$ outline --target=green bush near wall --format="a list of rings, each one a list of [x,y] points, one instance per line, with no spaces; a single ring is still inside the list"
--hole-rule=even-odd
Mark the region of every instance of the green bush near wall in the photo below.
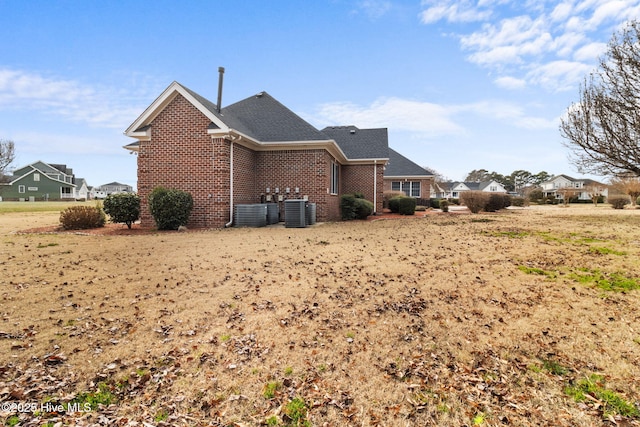
[[[190,193],[181,190],[169,189],[161,187],[154,188],[149,197],[149,205],[151,214],[153,217],[159,230],[176,230],[181,226],[186,226],[193,207],[193,199]]]

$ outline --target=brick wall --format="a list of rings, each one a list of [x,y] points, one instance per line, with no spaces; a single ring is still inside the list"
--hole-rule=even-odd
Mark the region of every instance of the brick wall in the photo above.
[[[316,213],[317,221],[339,220],[338,203],[338,196],[327,194],[330,186],[330,178],[331,156],[324,150],[285,150],[283,151],[265,151],[256,153],[256,198],[259,203],[260,196],[270,194],[275,201],[280,194],[285,199],[299,199],[306,195],[309,201],[316,204]],[[285,209],[282,201],[281,212]],[[285,191],[289,187],[289,194]],[[265,192],[268,187],[269,193]],[[275,193],[277,187],[279,192]]]
[[[155,226],[148,207],[148,195],[158,185],[190,192],[194,200],[194,206],[188,227],[220,227],[229,216],[229,193],[228,189],[229,165],[228,160],[229,142],[221,139],[213,140],[206,133],[210,120],[179,94],[151,123],[151,141],[140,141],[138,160],[138,191],[141,198],[141,221],[143,226]]]
[[[363,193],[366,199],[372,202],[376,201],[376,205],[373,209],[377,212],[382,212],[383,206],[384,178],[384,169],[383,165],[348,165],[342,167],[342,193],[351,193],[358,192]],[[374,186],[373,182],[374,168],[377,182],[376,196],[374,199]]]

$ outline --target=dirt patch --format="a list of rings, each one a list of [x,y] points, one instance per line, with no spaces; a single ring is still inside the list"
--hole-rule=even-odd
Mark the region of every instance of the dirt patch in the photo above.
[[[640,211],[616,211],[605,208],[546,207],[477,215],[439,214],[389,220],[329,223],[301,229],[279,227],[163,232],[109,225],[98,234],[61,233],[45,228],[55,216],[0,215],[0,401],[17,404],[0,414],[5,423],[12,417],[26,425],[61,422],[65,425],[126,425],[134,422],[158,425],[337,425],[371,426],[394,425],[600,425],[607,420],[638,426],[637,416],[612,412],[598,394],[578,402],[564,390],[597,373],[601,385],[636,406],[640,395],[640,299],[638,290],[608,291],[578,278],[577,273],[600,272],[604,278],[619,273],[630,279],[640,278]],[[18,411],[17,403],[46,405],[39,411]],[[85,406],[59,408],[68,402]]]

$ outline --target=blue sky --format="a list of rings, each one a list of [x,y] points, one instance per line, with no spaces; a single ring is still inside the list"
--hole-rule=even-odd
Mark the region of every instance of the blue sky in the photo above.
[[[0,0],[0,138],[16,142],[16,168],[38,160],[66,164],[93,186],[115,181],[136,185],[136,158],[121,147],[133,141],[122,133],[174,79],[214,102],[217,96],[218,66],[225,66],[223,107],[264,90],[319,129],[329,125],[389,128],[390,146],[419,164],[461,181],[470,170],[482,168],[508,175],[516,169],[580,176],[570,163],[558,129],[560,116],[579,96],[579,82],[595,68],[614,31],[618,31],[626,21],[640,17],[640,0],[478,0],[409,0],[218,1],[78,1]]]

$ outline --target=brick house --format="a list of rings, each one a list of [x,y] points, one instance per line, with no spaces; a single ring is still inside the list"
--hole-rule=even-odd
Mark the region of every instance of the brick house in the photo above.
[[[138,140],[124,147],[137,153],[138,191],[141,198],[141,222],[143,226],[154,226],[148,207],[148,195],[158,185],[190,192],[195,202],[188,226],[193,227],[221,227],[232,224],[234,205],[275,201],[282,205],[284,200],[305,198],[316,204],[317,221],[340,220],[339,194],[360,192],[373,202],[376,211],[382,212],[384,169],[389,157],[387,129],[359,129],[354,126],[332,127],[320,131],[291,111],[267,93],[263,92],[222,108],[174,81],[126,130],[124,134]]]

